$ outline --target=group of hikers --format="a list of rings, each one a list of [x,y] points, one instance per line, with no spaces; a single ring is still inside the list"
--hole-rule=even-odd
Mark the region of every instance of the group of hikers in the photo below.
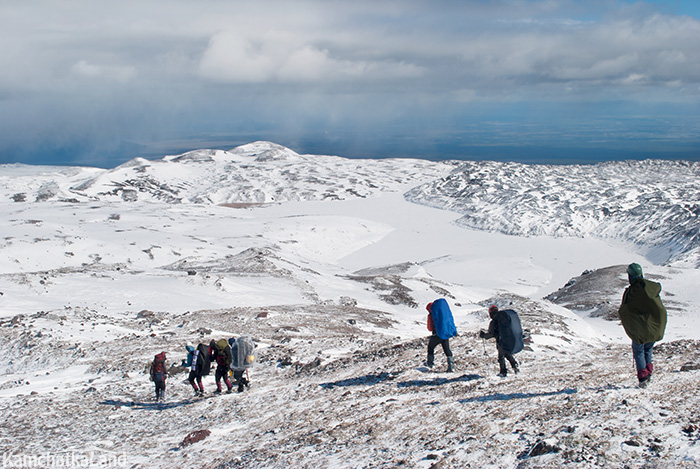
[[[663,338],[667,320],[666,310],[660,299],[661,284],[644,278],[641,266],[634,262],[627,267],[629,286],[625,289],[618,313],[626,334],[632,341],[632,349],[640,387],[646,387],[653,373],[652,352],[655,343]],[[227,388],[227,393],[231,393],[233,388],[232,377],[238,387],[237,391],[242,393],[249,384],[248,370],[256,360],[253,354],[255,344],[250,337],[244,336],[237,338],[212,340],[208,345],[201,343],[196,347],[186,344],[187,357],[181,365],[190,370],[188,380],[196,396],[204,396],[202,378],[210,373],[211,362],[216,362],[215,378],[216,386],[215,394],[222,393],[222,380]],[[483,339],[496,339],[500,377],[507,377],[507,360],[515,374],[519,373],[519,365],[514,356],[524,348],[523,331],[519,315],[512,309],[501,310],[495,305],[490,305],[488,312],[491,320],[487,330],[480,330],[479,337]],[[434,349],[440,344],[447,359],[447,372],[454,372],[454,358],[448,341],[458,334],[449,305],[443,297],[428,304],[427,328],[431,333],[428,343],[426,366],[432,368],[435,362]],[[165,351],[155,356],[150,368],[150,374],[155,386],[156,402],[164,398],[165,384],[168,374]]]
[[[627,335],[632,341],[632,352],[637,372],[639,387],[646,387],[653,373],[652,352],[655,343],[663,338],[667,321],[667,312],[660,298],[661,287],[659,283],[644,278],[641,266],[635,262],[627,267],[629,286],[625,289],[618,314]],[[513,356],[524,348],[522,325],[517,313],[511,309],[500,310],[496,305],[491,305],[488,311],[491,320],[487,331],[481,330],[478,336],[483,339],[496,338],[499,368],[498,376],[506,377],[508,372],[506,362],[510,364],[515,373],[519,373],[519,365]],[[454,359],[448,340],[457,335],[453,317],[447,301],[441,298],[425,306],[428,311],[427,327],[432,333],[428,343],[426,366],[430,368],[434,367],[434,351],[437,345],[441,345],[447,359],[447,372],[454,372]]]
[[[253,353],[255,346],[254,340],[247,336],[242,336],[237,338],[233,337],[229,339],[211,340],[209,344],[200,343],[196,348],[191,344],[186,344],[187,358],[182,360],[181,366],[189,370],[188,380],[194,391],[194,396],[204,396],[203,377],[210,374],[212,363],[216,363],[215,375],[216,389],[213,394],[222,394],[222,380],[227,388],[227,393],[231,393],[233,389],[232,377],[237,386],[237,392],[243,392],[250,384],[248,369],[256,362]],[[165,363],[166,357],[165,351],[156,355],[150,367],[150,376],[155,385],[155,394],[156,402],[164,399],[168,370]]]

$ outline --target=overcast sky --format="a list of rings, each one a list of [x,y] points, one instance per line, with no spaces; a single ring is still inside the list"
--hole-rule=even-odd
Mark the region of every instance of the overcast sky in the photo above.
[[[117,2],[90,0],[0,0],[0,163],[71,164],[110,167],[138,156],[153,158],[199,148],[229,148],[255,140],[271,140],[303,153],[318,153],[354,157],[396,157],[503,159],[526,161],[583,161],[647,157],[700,159],[700,1],[557,0],[445,1],[438,0],[346,1],[121,0]]]

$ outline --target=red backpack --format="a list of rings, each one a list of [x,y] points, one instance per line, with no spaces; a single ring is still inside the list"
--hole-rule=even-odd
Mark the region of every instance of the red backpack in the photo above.
[[[151,375],[154,381],[163,381],[166,379],[167,375],[165,367],[165,361],[166,359],[165,352],[161,352],[155,356],[151,368]]]

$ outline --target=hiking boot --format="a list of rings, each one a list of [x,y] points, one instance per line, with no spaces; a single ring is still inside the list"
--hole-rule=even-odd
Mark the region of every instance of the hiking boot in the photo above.
[[[427,368],[432,368],[434,365],[434,354],[428,354],[427,359],[425,363],[425,366],[429,367]]]
[[[454,372],[454,358],[452,357],[447,357],[448,369],[445,371],[449,373]]]
[[[650,382],[650,376],[646,376],[646,377],[639,379],[639,387],[642,388],[646,388]]]
[[[239,384],[237,390],[238,393],[240,393],[244,391],[244,389],[245,389],[243,384]]]
[[[226,394],[231,394],[232,392],[232,388],[228,388],[226,392]]]
[[[221,392],[221,389],[216,389],[218,390],[213,391],[213,394],[221,394],[222,390]]]
[[[503,371],[499,372],[497,376],[503,378],[507,376],[507,371]]]

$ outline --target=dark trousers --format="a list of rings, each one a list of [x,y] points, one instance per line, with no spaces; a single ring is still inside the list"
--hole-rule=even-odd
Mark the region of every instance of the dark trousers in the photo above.
[[[228,376],[229,367],[217,367],[215,374],[215,378],[217,387],[217,390],[221,391],[221,385],[220,380],[221,382],[222,377],[229,391],[233,387]]]
[[[196,371],[190,371],[189,375],[188,380],[196,392],[198,390],[203,392],[202,376],[197,374]],[[195,383],[195,379],[197,383],[196,385]]]
[[[434,350],[438,345],[442,345],[443,351],[447,357],[452,357],[453,355],[450,348],[449,343],[449,339],[442,339],[436,335],[432,335],[429,340],[428,347],[428,355],[434,355]]]
[[[242,392],[244,391],[244,387],[248,385],[249,384],[248,380],[244,377],[245,369],[235,369],[237,370],[233,370],[233,376],[238,386],[238,392]]]
[[[156,400],[158,400],[164,398],[165,391],[166,387],[166,384],[164,380],[162,381],[155,381],[155,392]]]
[[[513,370],[517,370],[518,366],[517,362],[511,353],[506,352],[502,347],[498,346],[497,348],[498,352],[498,360],[500,368],[500,372],[504,374],[508,373],[505,361],[506,359],[512,365]]]

